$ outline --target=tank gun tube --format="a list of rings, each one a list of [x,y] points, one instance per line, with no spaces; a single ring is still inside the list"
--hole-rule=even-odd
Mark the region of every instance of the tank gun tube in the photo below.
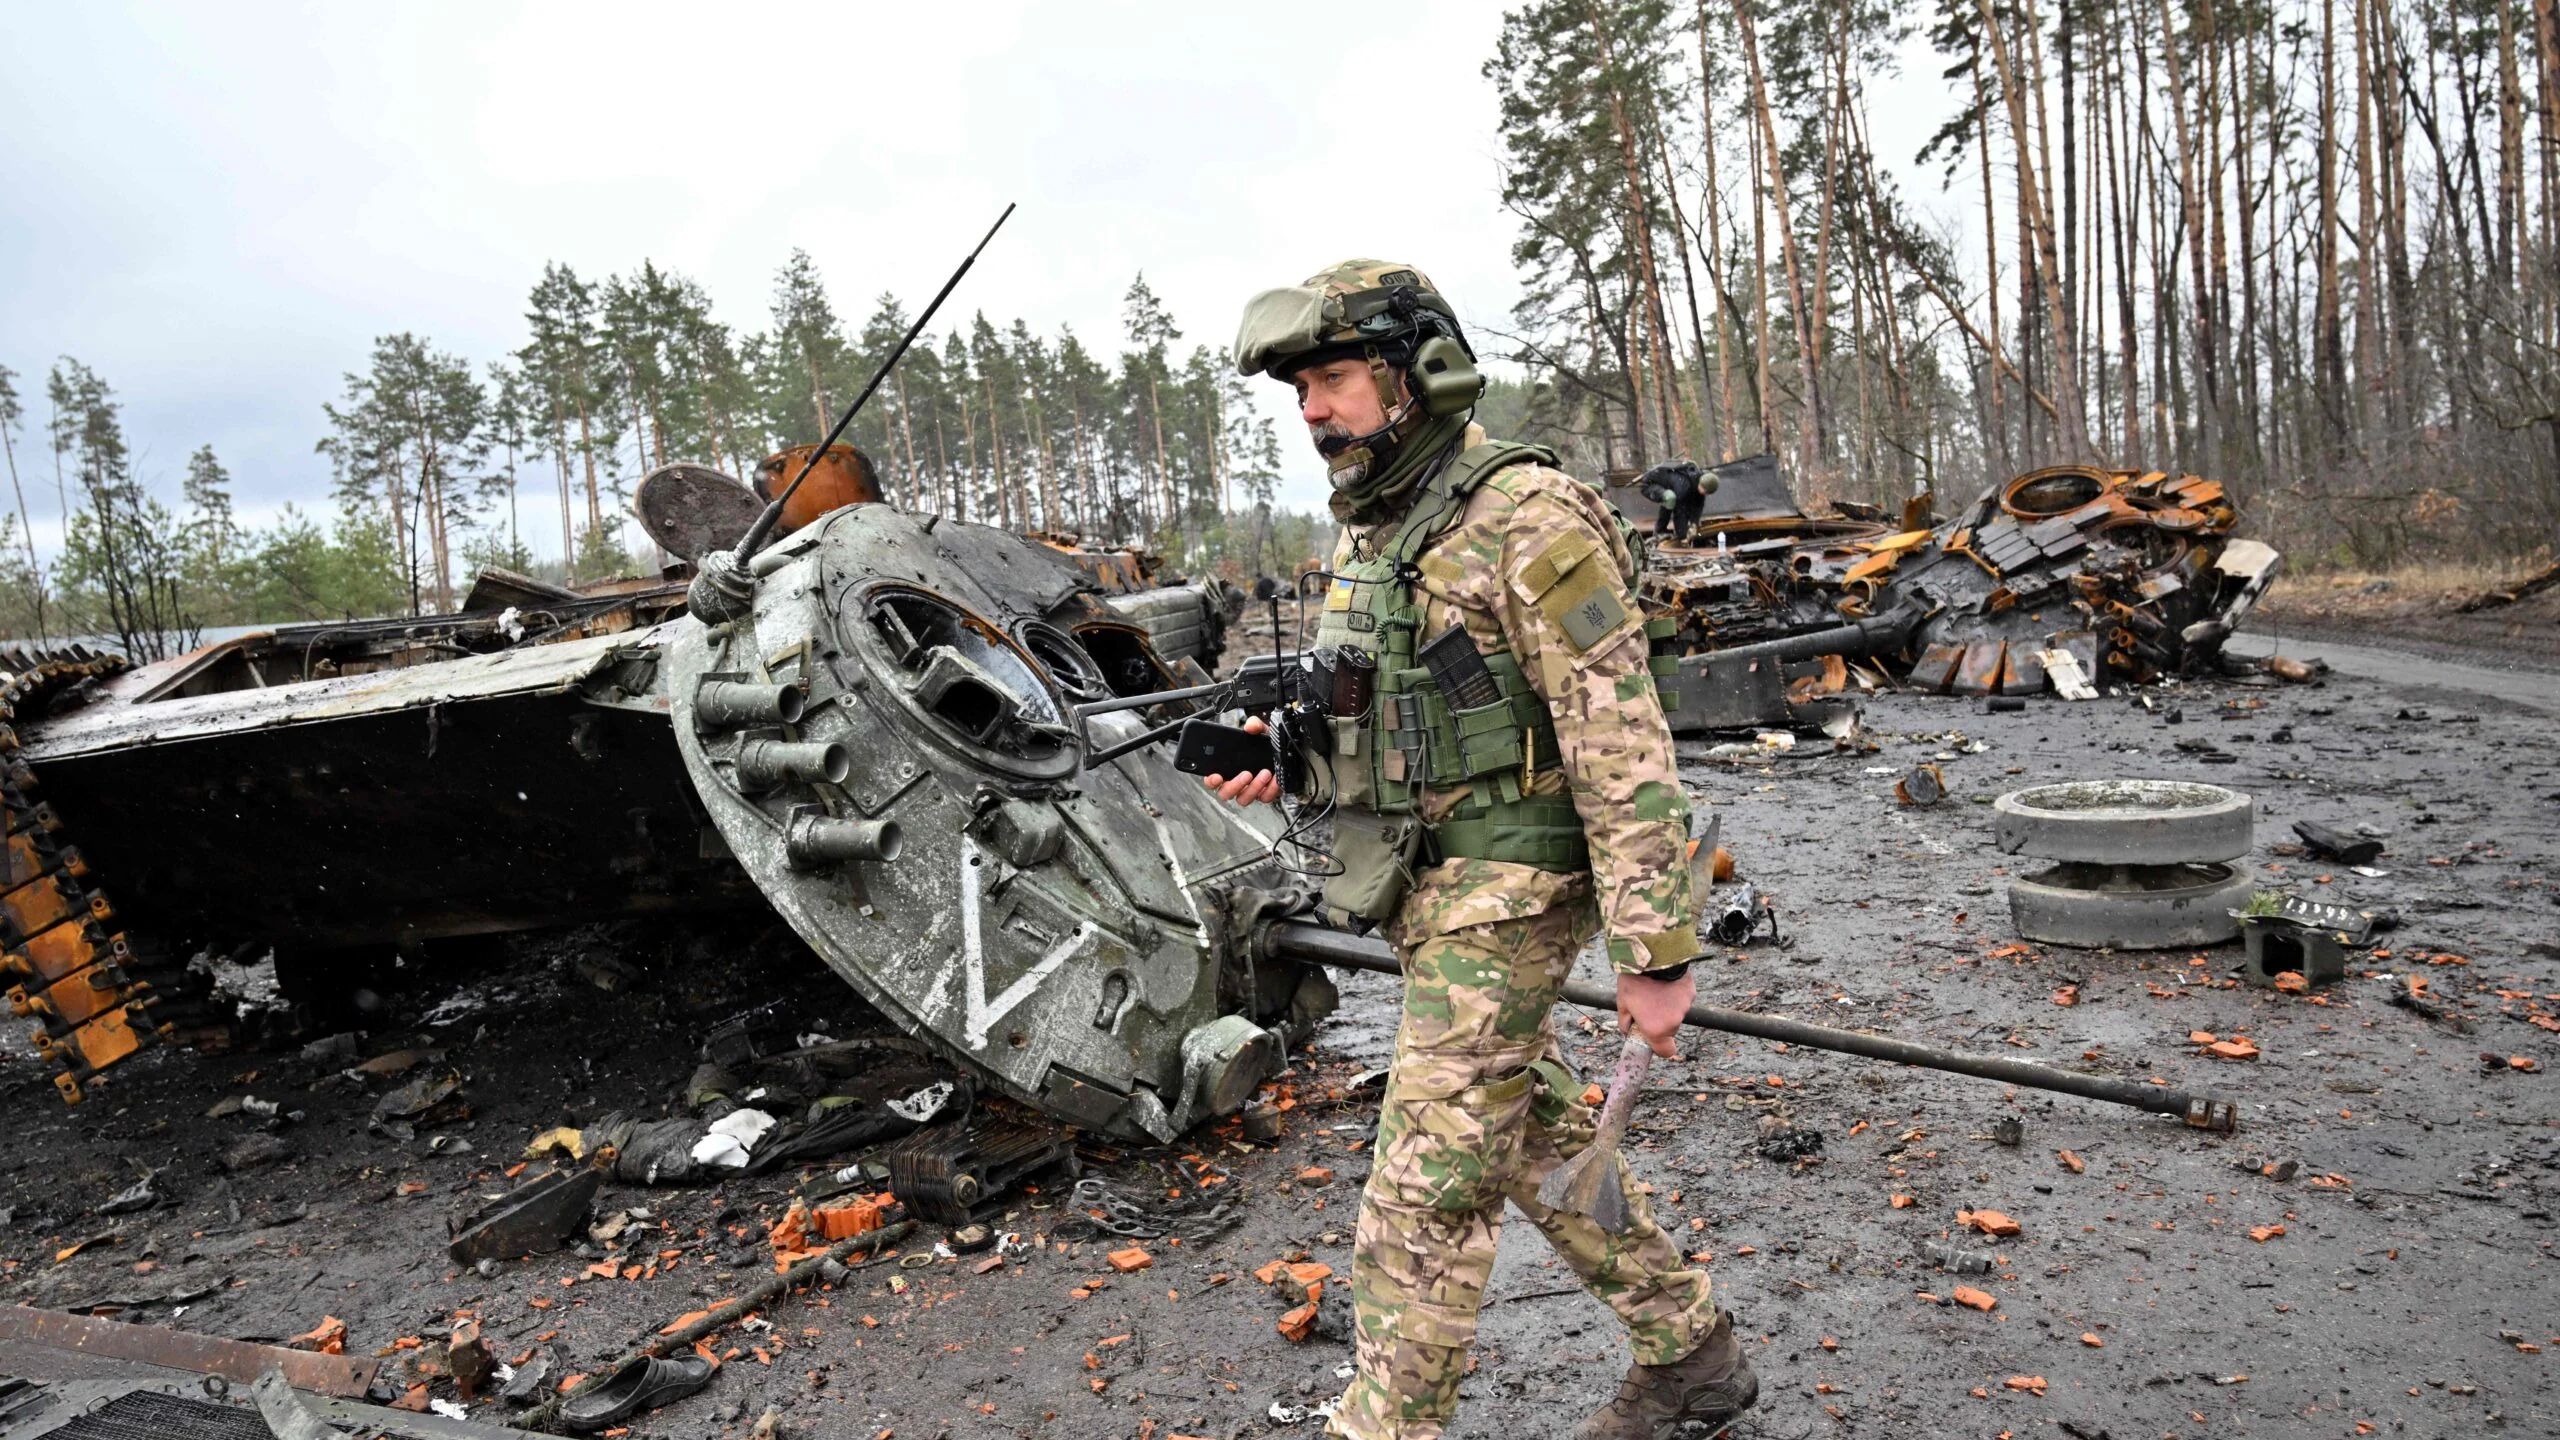
[[[2237,1126],[2235,1102],[2151,1085],[2084,1074],[2000,1057],[1946,1050],[1895,1039],[1699,1004],[1688,1009],[1685,1022],[1694,1027],[1794,1044],[2068,1094],[2177,1117],[2193,1128],[2229,1132]],[[1315,924],[1291,921],[1270,925],[1262,942],[1273,956],[1389,974],[1401,973],[1390,948],[1381,938],[1353,936]],[[1613,1011],[1617,1001],[1608,986],[1569,979],[1562,988],[1562,998],[1595,1011]]]
[[[788,859],[795,868],[814,869],[856,861],[879,862],[895,860],[903,847],[902,831],[895,821],[849,819],[824,815],[813,808],[793,814],[788,824],[784,843]]]
[[[736,763],[736,776],[741,789],[753,792],[768,791],[793,783],[844,783],[850,772],[849,756],[842,745],[831,742],[794,742],[753,738],[741,742]]]
[[[804,710],[805,696],[797,685],[705,678],[696,690],[695,709],[698,727],[724,730],[756,725],[797,724]]]

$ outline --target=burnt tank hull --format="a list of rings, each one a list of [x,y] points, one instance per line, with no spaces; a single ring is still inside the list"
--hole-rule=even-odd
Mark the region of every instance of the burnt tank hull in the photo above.
[[[754,614],[718,627],[675,613],[671,590],[529,635],[518,612],[434,621],[328,652],[315,637],[263,636],[138,672],[96,662],[18,692],[8,790],[13,910],[0,902],[0,988],[36,1028],[67,1097],[124,1054],[187,1034],[169,957],[203,944],[317,952],[632,915],[770,907],[866,1001],[992,1089],[1107,1134],[1159,1140],[1241,1103],[1331,999],[1312,967],[1244,955],[1225,910],[1230,893],[1279,884],[1269,834],[1148,748],[1088,771],[1085,751],[1141,726],[1136,716],[1106,717],[1087,737],[1066,720],[1077,702],[1168,687],[1192,672],[1054,549],[1006,532],[861,504],[832,512],[759,557]]]

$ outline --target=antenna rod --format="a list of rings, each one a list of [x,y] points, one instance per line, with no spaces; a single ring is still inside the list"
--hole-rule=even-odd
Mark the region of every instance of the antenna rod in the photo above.
[[[975,248],[964,259],[826,435],[788,486],[767,505],[736,546],[735,555],[740,564],[753,557],[767,540],[788,501],[901,358],[1017,206],[1010,202]]]

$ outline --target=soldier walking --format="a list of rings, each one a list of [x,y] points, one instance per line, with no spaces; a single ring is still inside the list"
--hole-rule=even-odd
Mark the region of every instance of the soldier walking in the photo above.
[[[1686,847],[1689,815],[1633,583],[1636,561],[1615,513],[1540,447],[1490,440],[1470,418],[1484,385],[1452,309],[1420,271],[1399,264],[1353,259],[1249,303],[1234,351],[1239,370],[1289,382],[1328,471],[1340,533],[1316,643],[1375,667],[1372,699],[1299,754],[1312,802],[1333,807],[1338,867],[1323,900],[1333,923],[1383,929],[1405,971],[1402,1016],[1351,1262],[1358,1368],[1326,1431],[1343,1440],[1432,1440],[1453,1417],[1507,1202],[1519,1208],[1629,1330],[1634,1358],[1616,1396],[1572,1433],[1581,1440],[1658,1440],[1683,1423],[1723,1424],[1753,1404],[1758,1384],[1702,1271],[1690,1268],[1639,1197],[1624,1235],[1539,1203],[1540,1181],[1591,1141],[1595,1120],[1553,1034],[1550,1013],[1577,954],[1600,932],[1618,977],[1619,1024],[1667,1057],[1695,990],[1688,966],[1699,950]],[[1269,772],[1208,780],[1229,801],[1274,801],[1280,784]]]

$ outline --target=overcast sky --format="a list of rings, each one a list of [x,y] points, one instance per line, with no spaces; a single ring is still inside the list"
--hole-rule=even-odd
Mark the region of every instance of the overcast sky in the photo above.
[[[1513,230],[1499,209],[1495,95],[1479,72],[1501,22],[1492,0],[1418,0],[1354,8],[1355,26],[1302,7],[1165,4],[413,4],[116,6],[0,0],[0,361],[19,371],[32,433],[17,454],[41,544],[59,534],[41,400],[44,370],[62,353],[88,362],[117,390],[144,480],[172,498],[187,454],[209,442],[232,471],[245,520],[262,524],[286,501],[328,510],[323,411],[379,334],[409,330],[485,364],[522,344],[524,296],[549,259],[596,277],[650,260],[700,280],[732,327],[763,329],[772,274],[795,245],[813,254],[843,316],[857,323],[884,289],[921,304],[1007,200],[1022,206],[945,311],[1074,327],[1098,348],[1117,349],[1119,297],[1142,270],[1193,341],[1224,344],[1245,296],[1352,253],[1408,260],[1428,270],[1471,322],[1503,322],[1517,290],[1506,261]],[[1321,467],[1292,433],[1287,502],[1309,507],[1322,496]],[[522,527],[538,554],[557,554],[558,538],[529,479]]]

